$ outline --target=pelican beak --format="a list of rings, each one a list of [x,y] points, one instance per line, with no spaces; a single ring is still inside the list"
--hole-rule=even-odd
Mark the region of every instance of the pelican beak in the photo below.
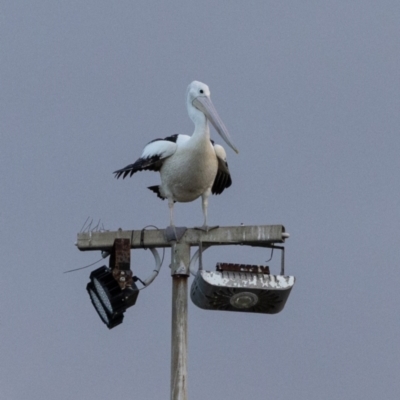
[[[218,114],[213,104],[209,98],[205,96],[199,96],[193,100],[192,104],[199,110],[204,113],[207,119],[208,119],[219,134],[230,147],[237,153],[240,153],[236,147],[232,142],[229,134],[227,129]]]

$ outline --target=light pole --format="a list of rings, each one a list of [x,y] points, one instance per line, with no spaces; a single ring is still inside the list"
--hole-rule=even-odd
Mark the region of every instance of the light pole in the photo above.
[[[82,251],[92,251],[97,250],[111,252],[113,259],[118,259],[118,254],[112,254],[120,247],[116,244],[123,240],[129,243],[130,249],[149,248],[154,253],[156,248],[171,248],[172,302],[171,357],[171,400],[187,400],[187,349],[188,281],[190,274],[190,247],[198,247],[200,258],[202,246],[239,245],[274,248],[282,250],[281,275],[270,275],[267,267],[226,264],[218,272],[198,271],[192,289],[192,299],[200,308],[265,313],[276,313],[282,310],[295,281],[294,277],[284,276],[284,246],[276,246],[277,243],[284,243],[289,236],[282,225],[262,225],[260,226],[244,226],[220,227],[206,232],[193,228],[177,228],[177,240],[170,241],[167,230],[145,230],[86,232],[78,234],[77,247]],[[223,299],[218,298],[219,293],[223,293]]]

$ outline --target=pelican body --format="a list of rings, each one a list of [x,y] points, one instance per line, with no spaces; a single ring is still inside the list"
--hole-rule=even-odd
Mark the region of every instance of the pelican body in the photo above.
[[[116,178],[130,176],[139,171],[145,170],[160,171],[161,185],[148,187],[162,199],[167,199],[170,211],[170,223],[173,227],[173,210],[174,202],[189,202],[193,201],[201,196],[204,219],[203,228],[207,229],[207,215],[208,199],[211,193],[220,195],[232,182],[226,158],[226,153],[223,147],[210,140],[209,120],[216,130],[230,147],[237,153],[239,152],[232,142],[225,126],[219,116],[210,99],[210,92],[207,84],[195,81],[188,86],[186,99],[188,113],[195,126],[193,136],[183,135],[175,135],[160,139],[155,139],[146,145],[140,158],[134,163],[114,172]]]

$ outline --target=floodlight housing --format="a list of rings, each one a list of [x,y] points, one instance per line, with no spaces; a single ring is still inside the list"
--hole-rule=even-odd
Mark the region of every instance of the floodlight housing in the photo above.
[[[123,290],[115,278],[111,269],[105,266],[103,266],[90,273],[90,281],[87,286],[87,290],[93,305],[95,308],[101,319],[107,326],[110,329],[122,323],[123,319],[123,314],[127,309],[135,304],[139,293],[138,289],[134,282],[132,282],[131,286],[126,286]]]
[[[219,263],[217,266],[217,271],[207,271],[200,269],[197,273],[191,287],[191,298],[194,304],[203,309],[214,310],[236,311],[258,313],[275,314],[280,312],[284,307],[295,282],[294,276],[274,275],[270,274],[268,267],[238,264],[223,264]]]

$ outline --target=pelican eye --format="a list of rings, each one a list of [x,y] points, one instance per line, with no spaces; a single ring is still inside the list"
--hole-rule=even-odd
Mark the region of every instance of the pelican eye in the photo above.
[[[201,88],[199,92],[202,94],[204,93],[203,88],[202,90]]]

